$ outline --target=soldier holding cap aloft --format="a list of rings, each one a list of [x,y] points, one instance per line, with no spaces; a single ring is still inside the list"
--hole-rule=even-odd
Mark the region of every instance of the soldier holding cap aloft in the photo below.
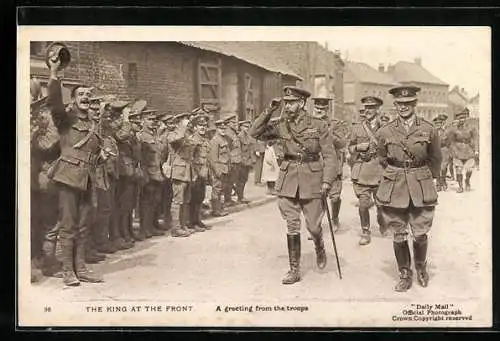
[[[447,119],[447,115],[443,114],[440,114],[433,119],[433,123],[439,134],[441,150],[442,158],[440,175],[437,179],[436,188],[438,192],[442,190],[445,191],[447,190],[447,184],[446,177],[450,156],[449,146],[448,139],[448,131],[444,128],[444,123]]]
[[[248,180],[249,173],[255,162],[256,157],[255,152],[255,140],[248,134],[248,130],[251,124],[251,120],[245,120],[239,122],[240,131],[238,137],[240,141],[241,147],[241,164],[237,181],[236,186],[236,190],[239,203],[249,203],[249,201],[245,198],[244,194],[245,186]]]
[[[173,194],[171,209],[172,219],[172,230],[171,235],[174,237],[187,237],[196,230],[188,230],[191,198],[191,189],[193,178],[192,162],[193,158],[193,146],[189,141],[189,119],[190,113],[179,113],[173,118],[177,122],[177,126],[176,130],[167,134],[166,138],[170,146],[170,151],[167,161],[163,165],[163,173],[167,179],[171,179]]]
[[[332,183],[337,174],[338,161],[333,144],[333,139],[326,123],[322,120],[315,118],[304,110],[307,99],[311,94],[307,91],[298,87],[286,86],[284,90],[283,104],[284,116],[274,124],[270,122],[272,114],[279,108],[281,100],[274,99],[266,110],[255,121],[250,129],[250,135],[259,140],[279,139],[284,151],[284,158],[280,165],[280,171],[275,187],[278,197],[279,208],[283,218],[287,223],[287,236],[290,270],[282,281],[283,284],[292,284],[301,280],[300,268],[301,250],[301,241],[300,236],[301,218],[299,214],[303,213],[306,221],[306,226],[313,238],[316,250],[317,264],[320,269],[326,266],[326,254],[323,241],[321,223],[324,212],[322,197],[328,194]]]
[[[140,208],[140,231],[138,235],[139,240],[156,236],[164,235],[166,233],[159,229],[158,222],[161,209],[161,191],[164,180],[161,168],[163,152],[165,145],[158,132],[158,120],[159,114],[157,109],[148,109],[143,111],[143,129],[137,136],[141,146],[141,158],[140,162],[144,175],[143,185],[141,189]]]
[[[412,286],[413,274],[411,267],[411,259],[408,241],[408,231],[410,227],[413,238],[413,251],[418,283],[425,288],[428,284],[429,278],[426,268],[427,263],[426,259],[428,244],[428,233],[431,228],[438,196],[432,179],[439,177],[441,161],[441,151],[438,132],[431,123],[418,116],[415,110],[417,103],[417,92],[421,89],[414,86],[401,86],[393,88],[389,91],[394,96],[394,101],[399,117],[385,125],[377,132],[379,143],[379,155],[381,164],[385,167],[376,195],[376,199],[380,206],[384,221],[391,230],[394,238],[393,245],[398,267],[400,274],[400,280],[394,289],[398,291],[406,291]]]
[[[208,160],[212,177],[211,207],[213,216],[224,216],[228,214],[223,209],[221,201],[227,182],[230,164],[230,148],[229,143],[226,137],[226,124],[223,119],[215,121],[216,132],[210,141],[209,156]]]
[[[79,285],[80,281],[91,282],[102,282],[102,278],[89,270],[85,263],[85,253],[89,235],[89,228],[93,206],[92,199],[96,165],[106,160],[107,156],[101,150],[101,140],[98,134],[96,122],[92,120],[89,114],[89,100],[91,96],[90,88],[82,85],[75,86],[71,92],[71,105],[67,110],[62,100],[62,87],[58,74],[64,64],[65,59],[50,57],[46,59],[50,69],[50,76],[47,89],[48,97],[47,101],[56,127],[60,136],[61,155],[48,172],[48,177],[57,183],[59,192],[60,214],[60,224],[59,238],[61,245],[61,256],[63,264],[63,282],[67,285],[72,286]]]
[[[455,168],[455,174],[459,187],[457,191],[459,193],[463,192],[463,174],[465,170],[465,190],[469,192],[471,188],[470,181],[475,164],[475,158],[478,154],[477,135],[476,129],[470,125],[466,124],[469,114],[468,108],[465,108],[455,116],[456,122],[450,129],[448,136],[451,152],[453,159],[453,164]]]
[[[379,108],[384,103],[380,98],[369,96],[361,99],[364,109],[365,120],[353,126],[348,148],[351,155],[352,162],[351,171],[351,179],[353,183],[353,190],[359,202],[358,208],[362,233],[359,243],[361,245],[366,245],[371,242],[370,219],[370,214],[369,209],[373,204],[372,197],[376,192],[380,179],[382,168],[379,162],[377,152],[377,141],[375,135],[381,124],[377,117]],[[377,206],[377,219],[381,232],[385,233],[382,217]]]
[[[189,139],[189,143],[193,146],[193,158],[192,162],[193,176],[193,183],[191,189],[191,198],[190,213],[191,223],[195,231],[202,232],[211,228],[201,221],[201,210],[202,204],[205,198],[206,186],[208,183],[209,176],[208,157],[210,145],[208,138],[206,137],[209,119],[207,115],[200,113],[192,120],[193,132]]]

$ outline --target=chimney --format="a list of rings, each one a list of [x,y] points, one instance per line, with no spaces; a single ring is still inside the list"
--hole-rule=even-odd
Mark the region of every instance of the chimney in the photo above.
[[[384,64],[380,63],[378,67],[378,71],[381,72],[385,72],[385,69]]]
[[[421,57],[418,57],[414,59],[414,63],[418,65],[421,65],[422,64],[421,59]]]

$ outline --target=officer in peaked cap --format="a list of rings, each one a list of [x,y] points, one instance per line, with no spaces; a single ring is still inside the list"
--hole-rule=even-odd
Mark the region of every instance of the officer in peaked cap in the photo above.
[[[237,114],[226,114],[224,119],[226,126],[226,136],[224,136],[228,139],[230,150],[230,164],[229,171],[224,193],[224,203],[225,207],[235,205],[236,203],[232,198],[232,191],[237,188],[238,177],[240,172],[242,156],[241,153],[241,142],[238,137],[238,119]]]
[[[229,173],[230,161],[230,148],[228,139],[226,137],[226,126],[225,119],[220,119],[215,122],[216,131],[209,144],[209,154],[208,161],[212,177],[211,207],[213,216],[224,216],[228,214],[224,209],[221,201],[227,182],[227,178]]]
[[[453,163],[455,167],[455,174],[459,187],[457,190],[458,194],[464,192],[463,185],[463,173],[465,170],[465,191],[469,191],[471,188],[470,181],[475,165],[475,160],[478,156],[479,153],[478,148],[478,133],[475,127],[466,123],[470,113],[467,107],[455,115],[455,121],[449,132],[449,140],[451,152],[453,159]]]
[[[410,229],[413,237],[413,251],[417,282],[423,287],[427,287],[429,280],[429,276],[426,269],[426,258],[428,246],[428,234],[432,226],[438,195],[432,179],[439,177],[442,157],[438,132],[431,122],[426,121],[416,113],[418,87],[412,86],[399,86],[388,91],[393,95],[398,117],[380,128],[377,134],[380,163],[385,166],[376,195],[376,199],[381,209],[384,221],[392,231],[393,239],[393,247],[400,276],[400,280],[395,287],[396,292],[404,292],[411,288],[413,279],[412,263],[408,238]]]
[[[189,138],[189,142],[193,147],[192,159],[193,181],[191,188],[191,202],[189,206],[190,220],[190,228],[197,232],[202,232],[210,228],[210,226],[203,223],[201,219],[201,210],[202,204],[205,198],[206,187],[209,182],[209,172],[208,157],[210,146],[209,140],[207,136],[207,132],[209,117],[205,114],[201,113],[192,119],[193,133]]]
[[[440,174],[437,179],[436,188],[438,192],[443,190],[446,191],[447,189],[447,183],[446,178],[447,170],[451,161],[452,161],[450,156],[448,138],[448,132],[443,123],[447,120],[448,116],[444,114],[439,114],[432,120],[436,129],[437,129],[439,135],[441,150],[442,158],[441,169]]]
[[[248,133],[248,129],[250,128],[251,122],[250,120],[244,120],[239,122],[239,130],[238,137],[240,141],[241,149],[241,164],[237,182],[236,185],[236,191],[239,203],[250,203],[245,197],[244,193],[250,170],[255,162],[255,141]]]
[[[331,98],[325,97],[318,97],[320,96],[312,98],[314,106],[313,116],[317,117],[318,118],[324,118],[328,117],[328,112],[330,105]]]
[[[359,245],[367,245],[371,243],[370,218],[370,208],[373,204],[372,198],[378,187],[380,176],[382,172],[382,167],[378,161],[377,146],[375,135],[381,124],[378,118],[379,110],[384,101],[374,96],[367,96],[360,99],[364,107],[363,112],[365,119],[353,126],[348,146],[351,157],[352,166],[351,171],[351,180],[353,184],[353,189],[359,203],[358,207],[361,231],[361,236],[359,241]],[[377,220],[381,233],[385,232],[380,211],[377,206]]]
[[[139,123],[141,122],[141,118],[143,114],[143,110],[146,108],[147,104],[148,103],[144,100],[138,100],[131,105],[130,110],[129,118],[131,122],[135,123]]]
[[[322,233],[321,222],[324,214],[323,199],[328,193],[337,174],[338,160],[334,146],[332,135],[326,122],[311,115],[304,108],[307,100],[310,96],[309,91],[296,87],[288,86],[283,89],[284,93],[284,117],[275,123],[270,123],[271,115],[280,108],[280,99],[274,99],[261,115],[256,118],[250,130],[250,136],[260,140],[279,140],[284,156],[280,166],[279,176],[275,186],[278,197],[278,204],[281,214],[287,225],[287,241],[290,270],[282,280],[282,284],[293,284],[301,280],[300,266],[301,256],[301,212],[305,217],[307,229],[312,236],[315,245],[317,266],[322,270],[326,265],[326,255]]]

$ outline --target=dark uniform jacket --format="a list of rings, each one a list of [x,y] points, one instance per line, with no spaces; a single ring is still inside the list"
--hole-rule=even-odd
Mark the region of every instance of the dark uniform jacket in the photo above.
[[[379,141],[379,154],[381,163],[385,168],[376,196],[377,201],[383,206],[399,208],[407,208],[411,201],[415,207],[433,206],[437,204],[437,193],[432,179],[439,176],[442,157],[438,133],[434,126],[429,122],[417,116],[408,133],[399,118],[392,121],[383,126],[377,133]],[[407,168],[401,168],[402,163],[407,164]]]
[[[347,145],[347,130],[345,122],[334,118],[329,122],[329,128],[333,138],[333,142],[336,152],[338,159],[338,175],[342,175],[343,168],[343,164],[344,160],[343,161],[344,150]]]
[[[35,134],[32,135],[31,142],[30,155],[31,162],[30,166],[31,176],[31,190],[46,190],[48,186],[48,182],[46,176],[47,165],[57,159],[60,153],[59,144],[59,135],[50,115],[46,115],[42,113],[43,118],[41,119],[47,120],[47,126],[43,129],[37,130]]]
[[[448,132],[444,127],[440,127],[442,128],[437,129],[440,141],[441,151],[443,163],[446,163],[446,167],[451,156],[449,146]]]
[[[175,131],[171,131],[166,134],[166,138],[170,146],[170,152],[167,161],[167,167],[164,168],[166,177],[172,179],[185,182],[190,182],[194,180],[192,166],[194,147],[191,143],[188,134],[187,127],[179,126]]]
[[[474,158],[476,150],[476,146],[477,132],[475,128],[467,124],[460,127],[455,122],[450,128],[448,138],[452,155],[455,159],[466,160]]]
[[[165,179],[162,173],[161,166],[162,168],[162,161],[163,149],[165,148],[165,144],[156,131],[152,131],[144,129],[136,135],[140,145],[140,165],[145,177],[144,184],[152,180],[161,182]]]
[[[207,138],[196,133],[190,136],[190,143],[193,148],[193,159],[192,163],[193,173],[193,181],[200,177],[204,179],[208,179],[208,157],[210,146],[209,140]]]
[[[219,177],[223,174],[228,174],[229,170],[230,156],[230,150],[229,143],[226,138],[217,133],[216,133],[210,141],[209,156],[208,160],[210,168],[213,173],[215,177]]]
[[[115,135],[115,137],[119,152],[118,163],[118,169],[121,177],[136,177],[138,174],[139,162],[141,157],[140,153],[141,149],[140,143],[132,129],[130,121],[125,121]]]
[[[87,190],[89,185],[89,179],[95,176],[95,170],[99,157],[101,138],[97,132],[96,122],[88,117],[87,113],[81,113],[76,109],[72,108],[66,109],[62,100],[62,93],[60,80],[50,79],[48,85],[48,97],[47,102],[50,109],[55,126],[57,127],[60,138],[61,155],[48,172],[48,176],[55,181],[82,190]]]
[[[251,166],[255,163],[256,159],[255,150],[255,140],[249,135],[247,131],[241,131],[238,135],[241,145],[241,161],[242,165],[247,166]]]
[[[240,164],[242,160],[242,154],[241,145],[240,138],[239,140],[237,133],[231,128],[229,127],[225,130],[227,131],[225,136],[228,140],[230,149],[230,163],[233,164]]]
[[[349,145],[349,151],[351,154],[351,160],[352,164],[351,171],[351,178],[353,182],[363,185],[375,186],[379,183],[382,172],[382,168],[378,159],[377,148],[374,142],[372,141],[364,127],[364,126],[371,131],[374,136],[380,127],[380,123],[377,119],[375,122],[375,128],[372,128],[368,121],[359,122],[354,124],[351,131]],[[356,144],[364,143],[369,141],[370,145],[367,151],[360,151],[356,150]]]
[[[280,165],[280,172],[275,187],[279,196],[294,198],[298,195],[300,199],[321,198],[321,182],[331,184],[338,173],[338,161],[333,143],[333,138],[325,121],[313,117],[302,109],[294,121],[288,121],[284,118],[274,122],[269,122],[273,111],[266,109],[263,114],[257,117],[249,131],[251,136],[257,139],[263,140],[278,139],[285,155]],[[290,157],[298,156],[313,156],[318,157],[317,161],[305,162],[292,161]],[[323,162],[319,157],[321,153]]]

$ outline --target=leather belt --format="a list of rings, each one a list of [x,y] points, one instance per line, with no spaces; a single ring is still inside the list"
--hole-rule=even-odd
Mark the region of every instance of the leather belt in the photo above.
[[[399,168],[418,168],[423,167],[427,165],[427,162],[425,161],[403,161],[388,159],[388,161],[387,161],[389,165]]]
[[[285,160],[290,161],[303,162],[305,163],[318,161],[320,158],[319,154],[304,154],[298,153],[296,154],[285,154],[284,159]]]

